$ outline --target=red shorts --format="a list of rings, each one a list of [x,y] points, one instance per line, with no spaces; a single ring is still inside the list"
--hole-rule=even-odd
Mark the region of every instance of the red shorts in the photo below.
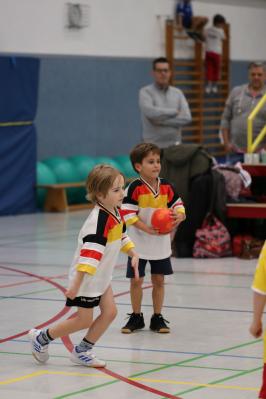
[[[207,81],[216,82],[219,80],[220,77],[221,55],[213,52],[206,52],[205,60],[206,72],[206,79]]]
[[[266,365],[264,362],[263,375],[263,379],[261,388],[260,392],[259,397],[260,398],[266,399]]]

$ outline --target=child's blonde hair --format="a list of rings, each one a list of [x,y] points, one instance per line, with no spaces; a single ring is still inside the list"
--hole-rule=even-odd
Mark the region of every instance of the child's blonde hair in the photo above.
[[[88,193],[86,196],[87,199],[94,203],[97,202],[97,196],[100,194],[105,197],[107,195],[108,191],[113,185],[116,178],[120,175],[124,177],[122,173],[117,169],[110,165],[104,164],[100,164],[95,166],[89,174],[86,181],[86,189]]]

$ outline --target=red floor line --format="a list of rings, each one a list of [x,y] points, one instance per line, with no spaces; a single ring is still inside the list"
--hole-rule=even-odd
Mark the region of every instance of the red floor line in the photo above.
[[[62,292],[65,293],[65,288],[59,284],[46,277],[39,276],[32,273],[27,272],[12,268],[6,267],[0,265],[0,268],[3,269],[20,273],[24,274],[28,276],[37,278],[37,279],[45,281],[54,286]],[[62,310],[50,319],[47,321],[35,327],[38,328],[42,328],[46,326],[59,319],[68,312],[69,312],[70,308],[65,306]],[[27,334],[29,330],[27,330],[20,333],[1,339],[0,338],[0,343],[2,343],[22,336]]]
[[[118,380],[122,381],[135,387],[136,388],[144,390],[155,394],[160,396],[164,398],[175,399],[182,399],[182,398],[175,396],[172,395],[167,393],[153,388],[130,379],[114,372],[106,368],[100,368],[96,369],[104,373],[113,377]],[[72,341],[71,341],[69,336],[66,336],[61,338],[62,341],[65,346],[70,352],[73,350],[73,346]],[[74,314],[69,317],[70,319],[76,315]]]
[[[0,285],[0,288],[5,288],[17,286],[22,285],[34,283],[39,282],[40,278],[37,278],[33,280],[29,280],[21,282],[13,283],[4,285]],[[48,279],[48,281],[50,280],[63,278],[67,277],[67,274],[63,274],[65,275],[60,275],[52,277],[44,277],[41,279]],[[1,266],[0,266],[1,269],[3,267]]]
[[[104,369],[100,369],[100,371],[128,384],[140,389],[153,393],[157,395],[171,399],[181,399],[181,398],[169,394],[152,388],[143,384],[138,383],[137,381],[133,381],[121,375],[115,373],[105,368]],[[13,268],[5,267],[0,265],[0,268],[3,269],[20,273],[45,281],[59,289],[61,292],[65,293],[65,288],[57,283],[50,280],[49,278],[36,275],[35,274],[19,270]],[[68,307],[64,307],[60,312],[51,319],[37,326],[37,328],[42,328],[53,322],[57,320],[69,311],[71,309]],[[60,338],[68,350],[71,352],[73,348],[73,344],[68,336]],[[0,340],[0,344],[1,343],[14,339],[27,334],[28,330],[17,334]],[[129,292],[127,292],[116,294],[115,297],[123,295]],[[74,313],[69,317],[74,317],[75,315]],[[148,286],[144,288],[149,288],[152,286]]]

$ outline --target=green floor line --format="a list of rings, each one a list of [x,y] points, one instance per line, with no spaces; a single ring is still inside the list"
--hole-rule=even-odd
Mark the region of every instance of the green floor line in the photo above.
[[[192,362],[196,360],[212,356],[220,353],[224,353],[232,350],[255,344],[262,341],[261,339],[250,341],[243,344],[236,345],[231,347],[219,350],[211,353],[198,356],[182,361],[174,363],[169,364],[161,367],[134,374],[126,378],[134,378],[140,376],[146,375],[151,373],[167,369],[173,367],[183,365],[181,364]],[[83,389],[78,391],[74,391],[63,395],[52,398],[55,399],[62,399],[73,396],[99,388],[115,383],[121,382],[119,379],[114,381],[103,384],[100,384],[92,387]],[[249,370],[237,374],[247,374],[253,371]],[[199,389],[203,387],[196,387],[191,389],[194,390]],[[259,370],[260,368],[252,370]],[[232,377],[226,377],[229,379]],[[180,394],[174,394],[179,396]],[[163,396],[162,399],[166,399]],[[235,374],[234,379],[236,375]]]
[[[105,387],[109,385],[111,385],[120,381],[121,380],[113,380],[115,381],[110,381],[105,383],[96,385],[89,388],[85,388],[81,390],[77,391],[62,395],[54,397],[53,399],[62,399],[66,398],[83,393],[88,392],[89,392],[96,389]]]
[[[235,374],[231,376],[227,377],[207,383],[209,385],[214,385],[227,381],[231,380],[235,378],[255,372],[262,369],[263,366],[253,369],[249,370]],[[183,395],[190,392],[202,389],[211,388],[209,387],[202,386],[198,386],[193,388],[183,391],[173,394],[178,396],[180,395]],[[165,399],[164,397],[160,399]]]
[[[153,362],[137,361],[131,361],[112,359],[105,359],[108,364],[108,362],[117,363],[127,364],[148,365],[152,365],[165,366],[168,364],[162,363]],[[214,367],[201,366],[193,365],[177,365],[177,367],[191,368],[198,369],[206,369],[224,371],[243,372],[247,370],[239,369],[224,368]],[[8,355],[13,355],[26,356],[30,357],[33,355],[29,353],[18,352],[2,351],[0,349],[0,356],[1,354]],[[63,355],[49,355],[50,358],[62,358],[69,359],[69,356]]]
[[[241,372],[245,371],[247,370],[239,369],[233,369],[229,368],[215,367],[199,366],[195,365],[178,365],[177,367],[191,368],[198,369],[216,370],[222,371],[226,371]]]
[[[163,370],[169,368],[182,365],[188,363],[201,359],[216,355],[218,354],[227,352],[235,349],[239,349],[239,348],[255,344],[262,341],[262,339],[257,339],[259,340],[250,341],[246,343],[238,345],[228,348],[206,354],[200,355],[178,362],[169,364],[160,368],[149,370],[145,372],[135,374],[131,377],[136,377],[140,375],[143,375]]]

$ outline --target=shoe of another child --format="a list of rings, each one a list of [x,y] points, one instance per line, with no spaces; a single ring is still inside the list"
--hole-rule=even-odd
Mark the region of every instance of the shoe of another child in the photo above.
[[[121,332],[127,334],[129,334],[136,330],[138,330],[144,328],[145,326],[143,315],[142,313],[139,314],[133,313],[129,314],[128,315],[130,316],[128,321],[124,327],[122,327]]]
[[[203,42],[204,40],[203,35],[202,37],[201,33],[194,31],[189,31],[189,30],[186,32],[189,37],[197,42]]]
[[[150,324],[150,329],[155,332],[162,333],[168,333],[170,332],[170,328],[165,324],[170,322],[166,321],[161,314],[154,314],[151,319]]]
[[[210,94],[212,90],[212,86],[211,85],[207,85],[205,89],[205,93],[208,94]]]
[[[45,345],[41,345],[38,340],[38,336],[40,335],[41,331],[36,329],[31,329],[28,334],[29,342],[30,340],[32,354],[36,360],[40,363],[46,363],[49,358],[48,348],[49,344]]]
[[[212,87],[212,91],[214,94],[218,93],[218,89],[217,85],[213,85]]]
[[[106,362],[97,358],[91,351],[81,352],[76,351],[77,346],[75,346],[71,354],[70,359],[73,363],[80,365],[82,365],[88,367],[99,368],[103,368],[106,366]]]

